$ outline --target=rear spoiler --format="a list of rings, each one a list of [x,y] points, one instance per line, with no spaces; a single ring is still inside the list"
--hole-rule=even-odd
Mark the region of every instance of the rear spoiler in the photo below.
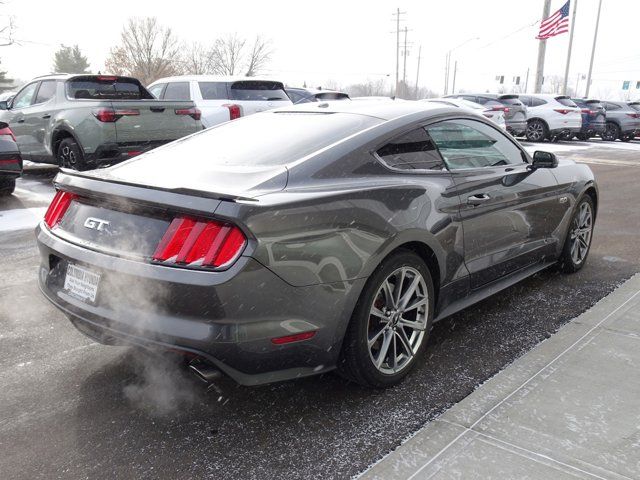
[[[59,188],[88,197],[106,197],[123,198],[136,203],[153,207],[164,206],[172,206],[184,211],[213,213],[222,200],[229,201],[245,201],[258,202],[251,198],[183,188],[175,189],[158,188],[120,181],[99,179],[80,172],[62,168],[54,180],[54,185]],[[114,188],[114,184],[120,186]]]
[[[520,95],[516,94],[503,94],[505,95],[500,95],[496,98],[501,99],[518,99]]]
[[[587,99],[589,100],[584,100],[584,102],[588,104],[593,103],[601,103],[601,101],[600,100],[592,99]]]

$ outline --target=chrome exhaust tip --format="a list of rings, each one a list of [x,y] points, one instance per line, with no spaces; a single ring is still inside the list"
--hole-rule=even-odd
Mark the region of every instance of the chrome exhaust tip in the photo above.
[[[218,379],[222,376],[221,371],[214,366],[210,364],[204,362],[200,360],[196,360],[189,364],[188,368],[202,381],[209,384]]]

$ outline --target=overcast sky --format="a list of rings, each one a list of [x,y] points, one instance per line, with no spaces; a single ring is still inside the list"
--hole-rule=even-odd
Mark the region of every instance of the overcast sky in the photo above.
[[[111,47],[117,44],[124,21],[131,16],[155,16],[186,42],[199,41],[206,44],[216,37],[233,31],[248,37],[260,33],[272,39],[275,52],[268,74],[294,86],[307,82],[310,86],[325,85],[331,81],[339,85],[383,78],[391,84],[395,76],[395,23],[392,16],[398,6],[404,12],[402,26],[408,26],[409,55],[407,61],[407,81],[415,85],[418,47],[423,46],[419,84],[441,93],[444,85],[445,52],[470,39],[476,38],[454,52],[452,58],[458,60],[457,89],[495,90],[495,75],[504,75],[509,81],[518,74],[524,80],[529,67],[529,90],[533,87],[538,42],[535,38],[544,0],[444,0],[396,1],[325,0],[316,2],[270,1],[245,0],[241,2],[154,0],[112,0],[108,2],[88,0],[7,0],[0,8],[5,21],[10,14],[16,23],[15,37],[20,44],[0,49],[1,66],[13,77],[25,80],[51,71],[53,54],[60,44],[78,44],[90,61],[93,71],[104,70],[104,61]],[[638,31],[640,0],[604,0],[593,77],[592,95],[618,97],[623,80],[640,81],[640,55]],[[575,37],[569,84],[574,87],[580,74],[587,74],[598,0],[578,0]],[[569,35],[565,34],[547,41],[545,75],[563,75]],[[561,7],[565,0],[552,0],[552,12]],[[640,97],[640,90],[631,90],[631,97]],[[584,80],[580,80],[579,93],[584,93]],[[400,77],[403,73],[401,58]]]

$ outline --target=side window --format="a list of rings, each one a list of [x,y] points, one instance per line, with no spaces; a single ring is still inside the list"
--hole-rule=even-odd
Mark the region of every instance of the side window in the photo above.
[[[526,96],[519,95],[519,99],[522,103],[522,104],[526,106],[530,106],[530,97]]]
[[[477,103],[483,103],[475,96],[467,95],[463,95],[459,98],[463,98],[465,100]]]
[[[37,93],[36,98],[34,103],[37,104],[43,103],[49,100],[55,96],[56,89],[57,83],[55,80],[46,80],[41,82],[40,86]]]
[[[520,149],[507,137],[496,129],[477,121],[460,119],[440,122],[426,128],[440,151],[447,167],[451,170],[497,166],[512,164],[522,164],[524,160]]]
[[[149,87],[149,92],[157,99],[161,98],[162,91],[166,85],[165,83],[160,83],[162,84],[157,84],[150,88]]]
[[[203,100],[224,100],[228,99],[227,86],[225,82],[198,82],[199,89]]]
[[[167,84],[163,99],[168,100],[190,100],[190,95],[189,82],[172,82]]]
[[[31,84],[27,86],[16,95],[12,103],[12,109],[16,109],[23,108],[27,106],[31,105],[35,92],[38,82]]]
[[[534,107],[545,105],[547,103],[545,100],[538,98],[531,97],[531,106]]]
[[[394,139],[376,152],[378,156],[388,167],[399,170],[415,171],[426,170],[444,170],[444,165],[436,147],[424,128],[419,128]]]
[[[604,105],[606,110],[608,111],[612,111],[619,110],[622,108],[618,105],[613,103],[607,102]]]

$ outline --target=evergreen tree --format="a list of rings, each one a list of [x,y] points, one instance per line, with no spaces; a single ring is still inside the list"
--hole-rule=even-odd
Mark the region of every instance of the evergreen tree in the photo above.
[[[69,46],[61,45],[60,49],[55,53],[53,69],[55,73],[88,73],[89,63],[87,57],[83,56],[77,44],[73,46]]]

